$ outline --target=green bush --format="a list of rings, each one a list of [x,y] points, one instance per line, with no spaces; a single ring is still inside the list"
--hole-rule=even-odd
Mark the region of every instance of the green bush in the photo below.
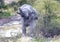
[[[3,12],[0,14],[0,18],[6,18],[10,16],[11,16],[10,12]]]
[[[8,5],[3,5],[2,8],[4,9],[8,9]]]

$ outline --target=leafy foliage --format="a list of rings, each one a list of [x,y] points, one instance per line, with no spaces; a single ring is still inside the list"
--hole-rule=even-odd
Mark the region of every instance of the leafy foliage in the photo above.
[[[10,16],[11,16],[10,12],[3,12],[0,14],[0,18],[6,18]]]

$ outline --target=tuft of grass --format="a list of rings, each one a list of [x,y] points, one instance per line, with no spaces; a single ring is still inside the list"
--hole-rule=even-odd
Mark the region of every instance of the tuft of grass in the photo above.
[[[34,38],[30,41],[35,42],[46,42],[48,41],[44,38],[40,38],[38,39]]]

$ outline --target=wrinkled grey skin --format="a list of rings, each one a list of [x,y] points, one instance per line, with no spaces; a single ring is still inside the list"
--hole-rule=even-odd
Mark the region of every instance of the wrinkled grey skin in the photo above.
[[[26,35],[26,27],[28,27],[29,25],[30,29],[30,36],[31,34],[31,37],[34,32],[35,24],[37,23],[35,23],[38,18],[36,11],[31,5],[25,4],[20,7],[19,8],[17,12],[19,14],[20,14],[23,20],[22,23],[23,23],[22,32],[23,35]]]

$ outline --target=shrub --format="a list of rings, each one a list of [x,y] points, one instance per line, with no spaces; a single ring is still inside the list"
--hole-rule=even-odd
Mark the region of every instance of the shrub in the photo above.
[[[6,18],[10,16],[11,16],[10,12],[3,12],[0,14],[0,18]]]

